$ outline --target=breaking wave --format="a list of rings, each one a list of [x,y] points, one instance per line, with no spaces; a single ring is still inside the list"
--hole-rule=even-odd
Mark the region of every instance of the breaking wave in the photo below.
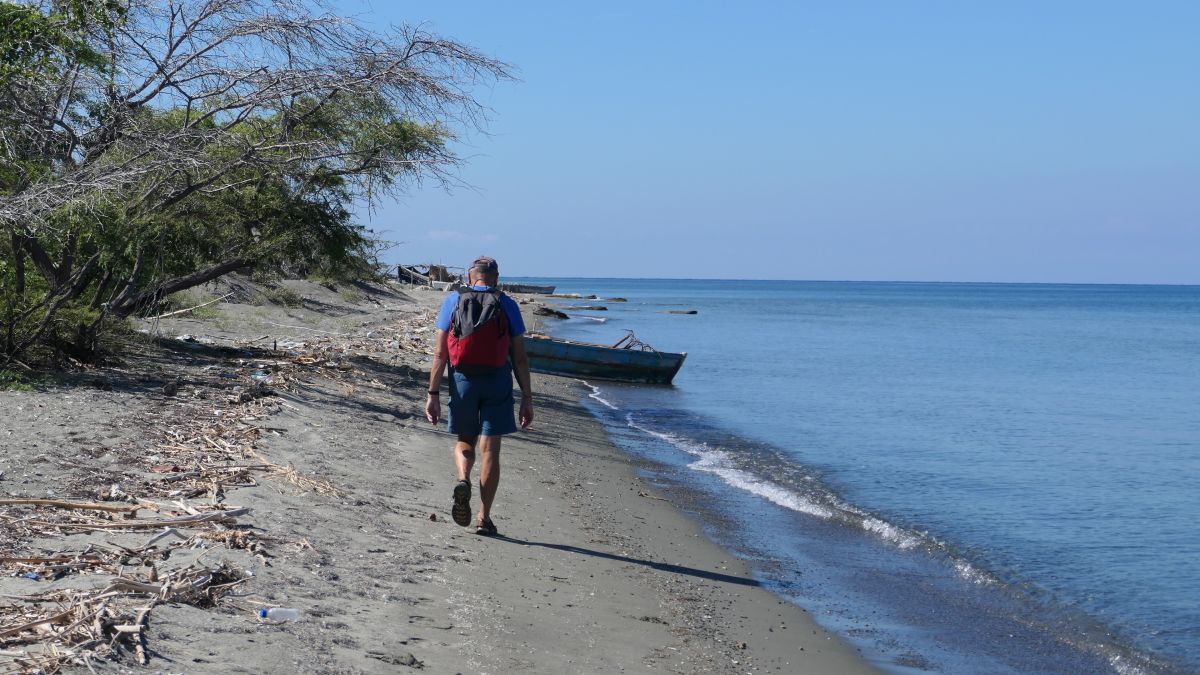
[[[632,413],[626,413],[625,422],[629,427],[665,442],[696,458],[688,467],[718,476],[728,485],[763,498],[772,503],[794,511],[865,531],[902,550],[921,548],[950,557],[953,567],[961,577],[973,583],[984,584],[993,583],[996,578],[967,561],[952,555],[942,543],[928,534],[899,526],[845,502],[830,490],[809,479],[809,484],[804,486],[785,486],[762,478],[739,466],[732,454],[723,449],[710,447],[707,443],[691,440],[674,433],[653,429],[637,421]],[[599,388],[592,387],[594,393],[590,396],[615,410],[617,408],[599,396]]]

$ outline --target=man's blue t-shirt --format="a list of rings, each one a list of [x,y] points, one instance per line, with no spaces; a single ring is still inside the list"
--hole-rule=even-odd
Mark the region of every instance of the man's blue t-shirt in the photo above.
[[[514,337],[522,335],[526,330],[518,304],[511,298],[506,295],[501,295],[501,304],[509,321],[510,335]],[[450,291],[444,301],[437,319],[437,329],[449,331],[451,327],[454,312],[457,306],[460,294],[456,291]],[[490,290],[490,287],[483,285],[472,285],[471,289],[483,291]]]

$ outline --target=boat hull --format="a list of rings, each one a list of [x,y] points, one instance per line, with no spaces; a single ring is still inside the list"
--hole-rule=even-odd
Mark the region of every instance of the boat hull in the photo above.
[[[599,379],[635,383],[658,384],[670,384],[686,358],[686,353],[676,353],[622,349],[543,337],[527,336],[525,342],[531,370],[540,373],[585,379]]]
[[[552,294],[556,287],[552,285],[542,285],[518,283],[499,283],[500,290],[510,293],[539,294]]]

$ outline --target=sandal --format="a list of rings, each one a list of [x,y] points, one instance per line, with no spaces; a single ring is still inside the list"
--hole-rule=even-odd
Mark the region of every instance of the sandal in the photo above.
[[[469,526],[471,522],[472,510],[470,506],[471,492],[471,484],[467,481],[463,480],[458,482],[455,486],[453,492],[453,504],[451,512],[452,517],[455,523],[464,527]]]
[[[476,533],[477,535],[488,536],[499,536],[498,530],[490,518],[484,520],[477,526]]]

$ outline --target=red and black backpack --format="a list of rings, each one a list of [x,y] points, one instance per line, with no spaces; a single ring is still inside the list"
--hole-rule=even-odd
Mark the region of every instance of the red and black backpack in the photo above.
[[[463,288],[459,292],[459,298],[452,318],[448,341],[450,363],[457,371],[467,374],[476,374],[490,372],[504,366],[508,359],[510,344],[510,331],[507,318],[501,302],[502,293],[494,289],[483,291]]]

